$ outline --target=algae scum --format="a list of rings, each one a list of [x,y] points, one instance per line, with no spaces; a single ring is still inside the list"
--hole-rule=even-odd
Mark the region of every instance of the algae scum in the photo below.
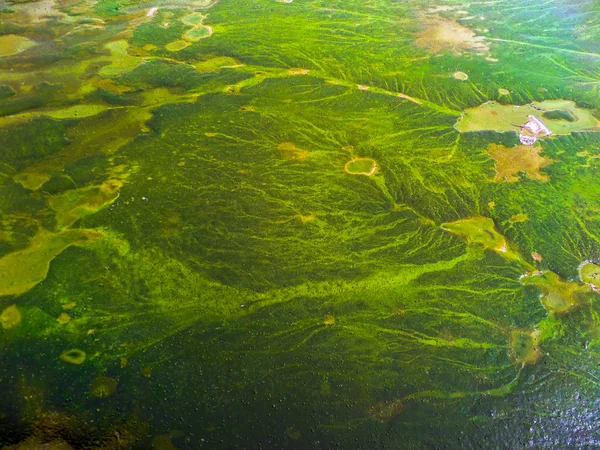
[[[588,448],[600,446],[600,293],[600,7],[594,0],[467,2],[441,1],[181,0],[49,0],[0,2],[0,448],[210,449],[447,448]],[[541,122],[549,132],[535,132]]]

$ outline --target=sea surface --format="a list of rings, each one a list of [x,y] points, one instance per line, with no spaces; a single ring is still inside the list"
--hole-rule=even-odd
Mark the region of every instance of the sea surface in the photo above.
[[[0,0],[0,449],[236,449],[578,449],[600,447],[600,5],[597,0],[501,0],[480,2],[447,0]]]

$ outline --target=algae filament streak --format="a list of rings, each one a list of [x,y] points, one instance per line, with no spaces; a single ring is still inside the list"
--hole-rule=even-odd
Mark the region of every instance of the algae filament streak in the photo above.
[[[481,2],[254,0],[49,0],[0,2],[0,385],[0,448],[208,449],[255,448],[315,449],[444,448],[595,448],[600,355],[600,183],[599,16],[590,3],[552,0],[539,9],[528,0]]]

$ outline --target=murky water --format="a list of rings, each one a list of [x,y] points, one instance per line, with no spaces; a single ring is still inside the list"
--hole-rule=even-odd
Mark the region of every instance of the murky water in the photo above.
[[[483,2],[252,0],[186,1],[54,0],[0,2],[0,448],[119,449],[591,448],[599,446],[600,324],[597,287],[600,283],[600,113],[600,9],[596,1],[513,1]]]

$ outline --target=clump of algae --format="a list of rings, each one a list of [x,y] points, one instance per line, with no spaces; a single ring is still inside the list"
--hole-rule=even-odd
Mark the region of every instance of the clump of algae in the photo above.
[[[520,278],[523,285],[532,285],[538,287],[542,292],[540,300],[545,309],[551,313],[556,314],[563,314],[571,310],[579,304],[579,294],[589,290],[588,288],[575,283],[562,281],[556,273],[549,271],[535,271]]]
[[[107,397],[111,395],[116,391],[118,383],[115,379],[108,377],[104,375],[100,375],[92,381],[90,389],[90,393],[95,397],[102,398]]]
[[[594,263],[590,262],[584,262],[579,268],[579,275],[582,282],[592,285],[594,287],[600,287],[600,266]]]
[[[377,168],[376,161],[370,158],[362,158],[356,157],[347,162],[344,168],[347,173],[355,175],[363,175],[370,176],[374,174]]]
[[[284,159],[289,160],[306,160],[309,156],[309,151],[299,148],[292,142],[282,142],[277,146],[277,150]]]
[[[536,331],[530,332],[520,330],[516,330],[511,333],[509,347],[509,352],[511,357],[516,363],[524,365],[531,365],[539,362],[542,356],[542,352],[539,346],[539,332]]]
[[[53,233],[46,230],[40,230],[34,237],[27,248],[6,255],[0,259],[0,295],[19,295],[26,292],[45,279],[49,269],[50,262],[65,249],[73,245],[86,245],[102,237],[102,233],[94,230],[74,229],[57,233]]]
[[[60,359],[68,363],[77,365],[81,365],[86,359],[86,353],[79,349],[76,348],[64,351],[60,356]]]
[[[22,317],[21,313],[14,304],[4,309],[0,315],[0,321],[3,329],[9,329],[17,325],[21,322]]]
[[[447,231],[458,235],[466,239],[468,243],[483,246],[484,248],[492,250],[509,260],[516,260],[524,262],[521,256],[517,253],[510,249],[505,237],[496,231],[494,223],[491,218],[483,217],[473,217],[470,218],[442,224],[441,228]]]

